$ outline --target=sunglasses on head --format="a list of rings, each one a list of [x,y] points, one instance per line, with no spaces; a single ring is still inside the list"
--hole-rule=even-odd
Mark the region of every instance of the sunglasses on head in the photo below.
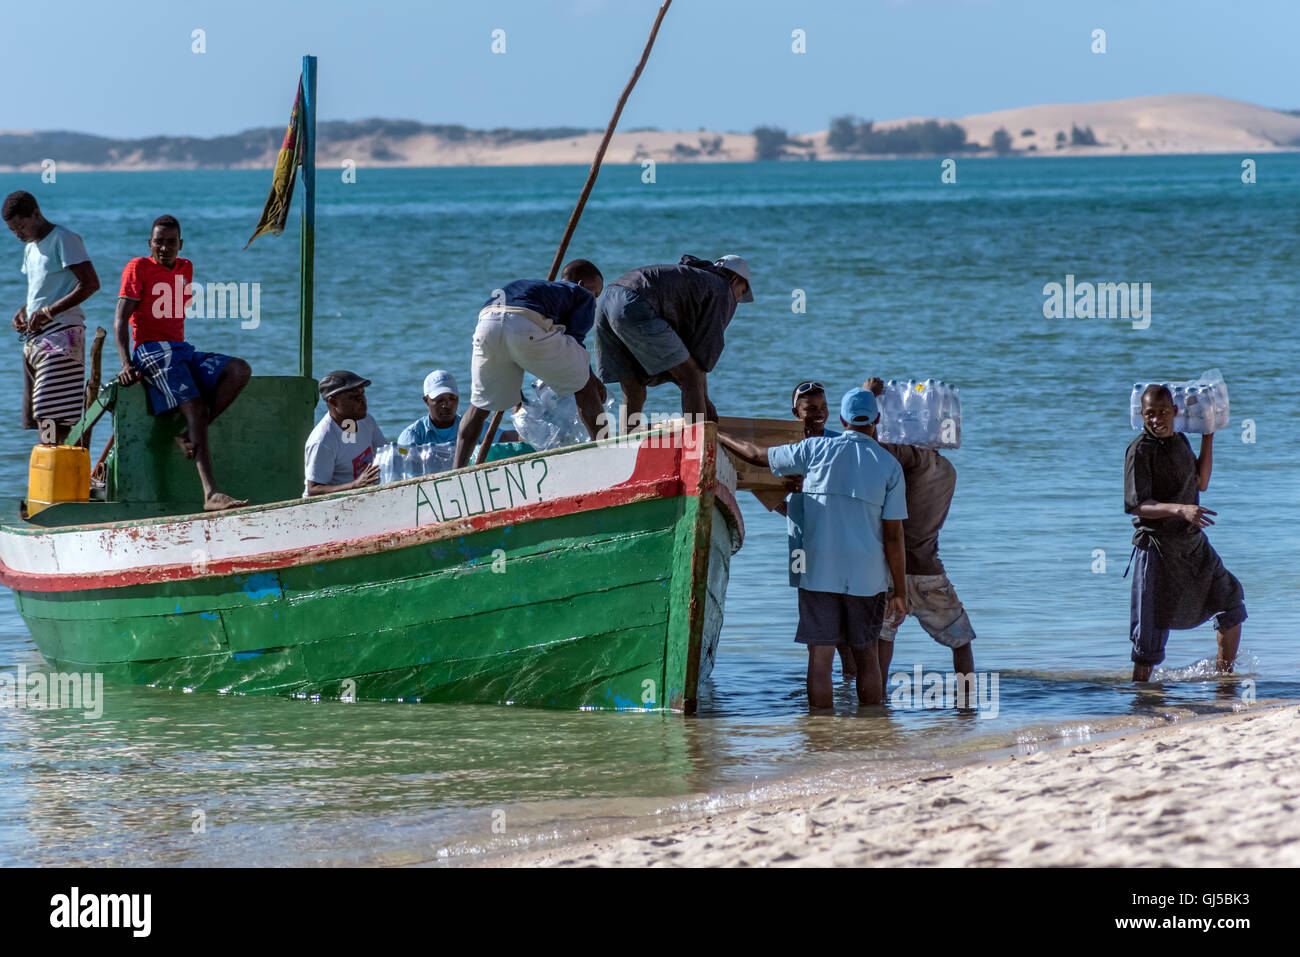
[[[808,380],[797,385],[794,390],[793,394],[796,399],[799,397],[812,392],[825,392],[825,388],[823,384],[814,380]]]

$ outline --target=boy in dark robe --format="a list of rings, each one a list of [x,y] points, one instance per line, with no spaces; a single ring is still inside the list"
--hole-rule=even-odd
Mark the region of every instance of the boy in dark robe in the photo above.
[[[1199,493],[1208,487],[1212,465],[1212,434],[1202,435],[1200,457],[1194,455],[1187,437],[1172,428],[1177,409],[1168,388],[1153,384],[1142,395],[1143,430],[1128,447],[1125,466],[1125,511],[1134,516],[1134,552],[1131,609],[1133,681],[1148,681],[1153,667],[1163,661],[1169,629],[1189,629],[1212,618],[1217,632],[1217,671],[1231,673],[1239,645],[1241,624],[1247,618],[1242,585],[1225,567],[1204,533],[1216,512],[1199,506]]]

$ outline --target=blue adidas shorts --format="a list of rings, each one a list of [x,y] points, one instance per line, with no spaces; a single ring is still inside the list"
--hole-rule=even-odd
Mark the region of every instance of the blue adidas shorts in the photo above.
[[[132,363],[140,372],[147,389],[153,414],[157,415],[172,410],[184,402],[211,392],[231,357],[222,354],[201,352],[185,341],[151,341],[137,345],[132,354]]]

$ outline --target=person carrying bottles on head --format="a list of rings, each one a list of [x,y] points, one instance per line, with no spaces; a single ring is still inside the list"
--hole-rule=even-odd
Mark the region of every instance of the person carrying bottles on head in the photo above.
[[[542,379],[560,395],[574,395],[583,422],[593,440],[598,436],[606,391],[592,371],[584,341],[594,322],[596,299],[603,290],[603,276],[590,261],[577,259],[565,265],[559,281],[517,279],[494,291],[481,309],[473,338],[471,406],[461,418],[454,460],[456,469],[466,465],[490,411],[508,411],[520,404],[525,370]]]
[[[939,558],[939,536],[948,514],[955,490],[956,468],[939,451],[914,445],[882,442],[882,447],[902,465],[907,492],[907,518],[903,523],[909,612],[935,641],[951,650],[954,672],[961,676],[975,673],[971,643],[976,636],[967,614]],[[878,650],[882,673],[888,673],[898,626],[888,622],[882,628]],[[870,377],[863,385],[879,399],[885,393],[885,384],[880,378]]]
[[[1130,635],[1134,682],[1148,682],[1154,667],[1163,661],[1170,629],[1190,629],[1212,619],[1216,632],[1218,672],[1231,673],[1239,646],[1242,622],[1247,618],[1242,585],[1225,567],[1204,533],[1217,513],[1199,505],[1199,494],[1208,488],[1212,467],[1213,431],[1202,434],[1199,458],[1193,452],[1186,435],[1173,429],[1178,410],[1168,387],[1151,384],[1141,395],[1142,431],[1130,442],[1125,459],[1125,512],[1134,516]]]

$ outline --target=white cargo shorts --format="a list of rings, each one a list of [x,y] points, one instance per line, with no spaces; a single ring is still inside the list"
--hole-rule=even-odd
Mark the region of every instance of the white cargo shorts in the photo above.
[[[591,374],[589,355],[585,347],[565,333],[565,327],[531,310],[518,307],[488,306],[480,312],[473,339],[471,404],[478,408],[492,411],[512,409],[520,400],[525,371],[541,379],[559,395],[574,394],[586,384]]]

